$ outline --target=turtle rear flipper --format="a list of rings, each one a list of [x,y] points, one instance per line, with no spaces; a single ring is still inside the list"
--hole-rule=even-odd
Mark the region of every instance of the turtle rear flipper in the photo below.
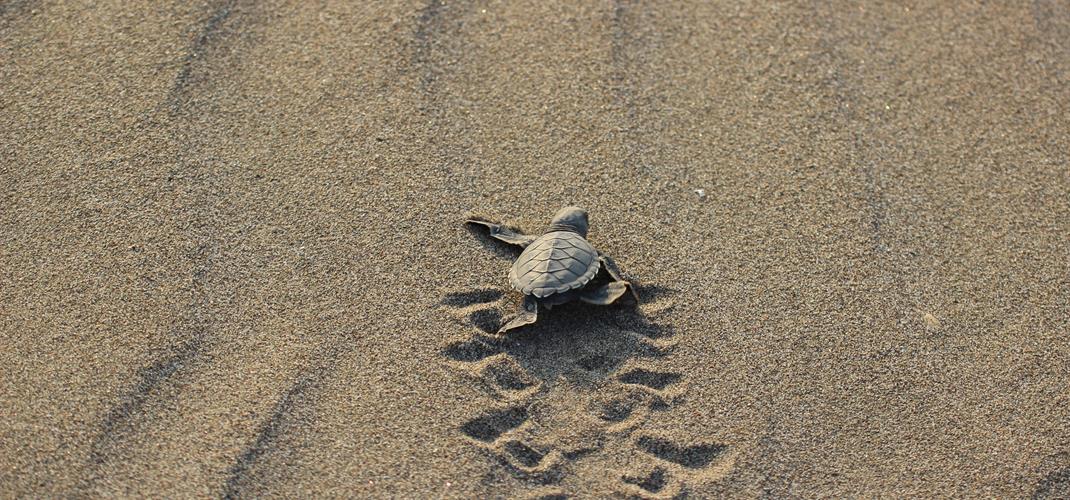
[[[534,297],[526,295],[519,311],[513,316],[509,317],[508,321],[505,321],[498,331],[499,334],[503,334],[511,330],[527,325],[535,323],[537,319],[538,303]]]
[[[489,231],[489,235],[494,238],[510,244],[516,245],[522,248],[526,247],[538,237],[520,233],[502,225],[479,219],[468,219],[465,223],[485,226]]]

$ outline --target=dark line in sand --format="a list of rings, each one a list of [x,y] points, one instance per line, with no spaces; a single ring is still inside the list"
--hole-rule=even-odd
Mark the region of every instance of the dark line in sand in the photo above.
[[[313,358],[323,360],[320,365],[307,371],[278,399],[270,416],[260,427],[254,440],[237,458],[235,462],[228,470],[228,477],[223,488],[223,498],[239,498],[244,484],[247,484],[251,471],[264,456],[273,451],[277,451],[279,438],[294,427],[298,421],[293,419],[296,412],[311,401],[311,392],[319,388],[336,366],[335,360],[342,354],[339,349],[330,347],[322,350]]]
[[[30,0],[7,0],[9,1],[0,2],[0,20],[6,20],[11,17],[20,16],[24,16],[29,10],[30,5],[39,3],[38,1]]]
[[[246,480],[249,472],[263,455],[271,451],[284,430],[290,424],[288,420],[295,407],[299,406],[306,402],[308,392],[319,385],[319,372],[302,377],[294,383],[290,389],[279,399],[269,419],[261,426],[256,439],[242,453],[228,471],[227,482],[224,486],[223,498],[240,498],[242,485]]]
[[[1070,494],[1070,467],[1068,467],[1051,473],[1039,482],[1031,498],[1035,500],[1042,500],[1052,498],[1064,498],[1063,495]]]
[[[5,33],[10,29],[19,21],[24,21],[34,16],[34,7],[38,6],[40,2],[35,0],[10,0],[6,1],[0,0],[0,33]],[[15,37],[5,35],[5,45],[0,53],[9,53],[22,48],[34,42],[24,41],[16,44],[12,39]]]
[[[618,134],[622,152],[622,163],[626,171],[639,174],[638,178],[653,183],[648,187],[659,192],[667,181],[664,173],[659,173],[657,166],[658,148],[652,138],[658,134],[659,112],[656,103],[664,98],[663,94],[644,82],[643,76],[652,74],[653,68],[652,64],[662,36],[657,29],[651,29],[650,5],[633,0],[614,0],[610,22],[610,60],[611,72],[608,79],[611,92],[622,118]]]
[[[757,459],[768,464],[758,484],[758,491],[757,498],[764,499],[783,498],[788,496],[790,481],[784,476],[782,471],[787,468],[787,464],[783,461],[785,446],[780,438],[779,423],[771,414],[766,416],[766,429],[757,442]]]
[[[883,236],[882,226],[885,222],[887,217],[885,207],[886,203],[882,195],[875,165],[872,161],[864,161],[862,171],[866,184],[866,200],[869,207],[871,236],[875,251],[879,253],[886,253],[888,249]],[[861,152],[866,147],[863,140],[856,135],[855,140],[855,149]]]
[[[120,396],[117,405],[105,416],[99,433],[91,446],[88,479],[90,483],[98,479],[99,468],[112,459],[121,448],[120,444],[139,429],[146,420],[146,413],[162,406],[161,402],[177,398],[176,391],[167,391],[166,386],[176,384],[171,382],[182,369],[200,361],[204,353],[210,327],[207,310],[212,302],[208,296],[206,284],[219,256],[216,205],[211,189],[204,189],[214,181],[209,172],[209,177],[193,176],[189,188],[202,194],[198,203],[185,210],[192,216],[190,237],[197,244],[189,253],[190,298],[183,318],[173,331],[173,339],[167,353],[151,364],[139,370],[139,379],[126,393]],[[205,22],[186,55],[166,102],[170,111],[175,115],[181,110],[182,96],[190,85],[194,64],[200,60],[206,48],[220,31],[220,27],[231,13],[236,0],[227,0],[221,4]],[[175,142],[181,150],[176,163],[189,168],[190,146],[175,136]],[[180,124],[175,123],[170,126],[173,135]]]
[[[634,3],[626,0],[615,0],[612,6],[610,61],[612,68],[612,72],[609,77],[612,91],[624,113],[626,141],[624,141],[625,153],[623,160],[626,168],[630,170],[638,163],[637,156],[639,155],[637,141],[633,129],[637,126],[638,118],[638,109],[635,100],[634,82],[629,79],[631,62],[627,59],[631,47],[636,43],[636,39],[627,26],[627,16]]]
[[[193,265],[190,272],[192,279],[191,291],[195,298],[187,307],[187,316],[183,323],[185,327],[175,332],[176,342],[162,358],[138,371],[139,380],[132,388],[119,398],[119,403],[105,416],[100,432],[94,440],[90,450],[91,480],[95,480],[95,470],[110,460],[121,442],[138,429],[147,411],[161,406],[160,402],[176,397],[164,388],[182,368],[197,362],[203,354],[210,322],[203,319],[203,312],[209,302],[204,290],[207,277],[214,266],[216,252],[209,250],[208,244],[200,244],[192,256]]]
[[[851,149],[858,157],[859,170],[864,182],[864,197],[868,207],[868,213],[863,215],[869,220],[869,232],[874,252],[879,255],[887,253],[883,227],[887,220],[886,201],[883,196],[880,184],[877,162],[871,159],[870,151],[871,147],[865,138],[869,131],[870,122],[856,110],[862,109],[860,96],[865,95],[857,89],[855,84],[847,80],[844,75],[843,67],[858,67],[849,57],[843,54],[833,37],[837,32],[837,27],[831,20],[819,26],[825,34],[819,43],[819,47],[830,56],[834,70],[831,80],[833,92],[841,105],[836,114],[840,117],[851,131]],[[849,156],[848,160],[854,162],[855,158]]]
[[[91,446],[90,462],[95,469],[111,459],[116,447],[131,433],[136,431],[143,420],[139,420],[150,408],[159,407],[159,402],[175,397],[163,389],[180,369],[197,361],[203,353],[210,322],[203,319],[203,311],[209,302],[204,291],[206,279],[214,265],[216,254],[207,244],[200,244],[190,256],[193,265],[190,274],[192,279],[191,292],[194,298],[187,307],[186,317],[178,330],[174,332],[175,342],[166,355],[138,371],[139,380],[128,392],[119,398],[119,402],[105,417],[99,433]]]
[[[162,389],[184,366],[197,362],[204,349],[205,339],[208,335],[209,322],[203,319],[203,310],[209,302],[204,283],[214,265],[216,253],[206,244],[200,244],[191,258],[193,263],[192,275],[194,300],[188,304],[184,322],[174,334],[175,342],[165,355],[153,363],[138,370],[139,379],[133,388],[119,398],[120,403],[105,416],[101,432],[94,440],[90,450],[90,462],[95,468],[104,465],[122,440],[138,429],[144,414],[150,409],[158,406],[159,401],[173,397]]]
[[[441,0],[430,0],[419,11],[416,27],[413,35],[415,47],[412,63],[420,72],[420,91],[426,95],[431,93],[438,75],[433,62],[433,54],[437,36],[443,32],[443,14],[446,9],[446,4]]]
[[[478,162],[472,162],[465,152],[471,149],[473,141],[464,124],[467,117],[450,112],[456,108],[456,96],[438,82],[445,77],[460,72],[466,51],[459,39],[467,9],[472,2],[449,2],[442,0],[429,0],[417,12],[411,40],[406,40],[412,52],[411,57],[399,70],[400,76],[416,79],[411,84],[415,89],[416,110],[418,114],[427,118],[427,163],[441,173],[452,178],[448,183],[456,188],[455,195],[465,195],[472,192],[475,182],[482,177]]]
[[[198,35],[191,44],[183,60],[182,65],[166,100],[167,107],[176,115],[181,109],[184,101],[183,96],[192,83],[192,73],[195,62],[201,59],[212,41],[221,33],[221,25],[230,17],[237,0],[226,0],[217,7],[203,25]]]
[[[1056,1],[1048,0],[1032,0],[1030,9],[1041,44],[1054,51],[1056,56],[1054,64],[1045,64],[1044,67],[1051,76],[1062,83],[1066,79],[1067,63],[1070,59],[1070,37],[1061,36],[1059,25],[1070,26],[1070,12],[1060,8]],[[1070,31],[1064,27],[1063,31]]]
[[[109,459],[113,448],[129,432],[137,425],[132,421],[144,408],[160,387],[165,384],[177,370],[200,354],[203,342],[201,336],[195,335],[192,339],[172,349],[169,355],[138,371],[139,380],[132,390],[121,398],[121,402],[110,411],[104,420],[101,431],[91,446],[90,459],[92,464],[101,465]]]

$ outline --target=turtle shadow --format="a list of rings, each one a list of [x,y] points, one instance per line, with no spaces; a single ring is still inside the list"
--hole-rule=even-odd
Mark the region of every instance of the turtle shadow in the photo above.
[[[551,385],[562,379],[581,384],[594,382],[607,377],[628,360],[635,357],[660,357],[666,353],[651,340],[671,337],[671,328],[651,322],[625,306],[602,307],[585,304],[567,304],[542,313],[539,322],[530,327],[504,336],[498,342],[502,349],[529,373],[544,384]]]
[[[501,319],[500,310],[484,308],[471,312],[469,321],[480,330],[469,339],[449,344],[442,350],[445,356],[457,362],[492,364],[490,382],[504,389],[516,390],[536,386],[543,392],[561,381],[581,385],[595,384],[609,378],[616,378],[622,382],[643,385],[659,391],[679,378],[678,373],[658,374],[640,369],[621,370],[630,360],[665,357],[672,350],[674,331],[672,326],[655,321],[643,313],[638,304],[630,300],[620,304],[601,306],[575,302],[540,311],[537,323],[500,335],[495,332]],[[673,289],[653,285],[636,287],[645,304],[661,300],[676,293]],[[503,296],[485,291],[452,293],[441,302],[456,307],[458,300],[473,297],[488,299]]]

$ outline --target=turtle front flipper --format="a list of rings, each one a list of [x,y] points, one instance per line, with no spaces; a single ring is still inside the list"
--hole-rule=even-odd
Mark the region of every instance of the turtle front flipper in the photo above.
[[[621,284],[629,291],[637,303],[641,300],[635,288],[629,281],[624,280],[621,272],[614,261],[609,257],[603,254],[599,253],[599,260],[602,266],[608,273],[614,281],[608,285]]]
[[[520,309],[517,314],[513,316],[506,322],[502,325],[498,331],[499,334],[503,334],[511,330],[527,325],[535,323],[537,319],[538,303],[536,299],[530,295],[525,297]]]
[[[524,248],[534,241],[537,237],[520,233],[502,225],[479,219],[468,219],[465,223],[485,226],[489,231],[489,235],[494,238]]]
[[[579,297],[581,301],[592,304],[599,305],[609,305],[613,303],[627,292],[630,287],[628,283],[624,281],[615,281],[602,286],[584,290]]]

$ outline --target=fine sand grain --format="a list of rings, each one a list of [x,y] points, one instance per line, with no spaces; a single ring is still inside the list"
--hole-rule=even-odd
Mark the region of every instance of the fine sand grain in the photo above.
[[[1070,492],[1070,8],[1066,2],[646,2],[154,2],[138,7],[124,1],[0,1],[0,497],[423,497],[524,496],[1068,497]],[[460,224],[473,213],[536,232],[567,203],[590,209],[592,241],[643,286],[640,306],[566,306],[541,315],[539,325],[503,339],[489,332],[520,300],[505,281],[513,251]]]

